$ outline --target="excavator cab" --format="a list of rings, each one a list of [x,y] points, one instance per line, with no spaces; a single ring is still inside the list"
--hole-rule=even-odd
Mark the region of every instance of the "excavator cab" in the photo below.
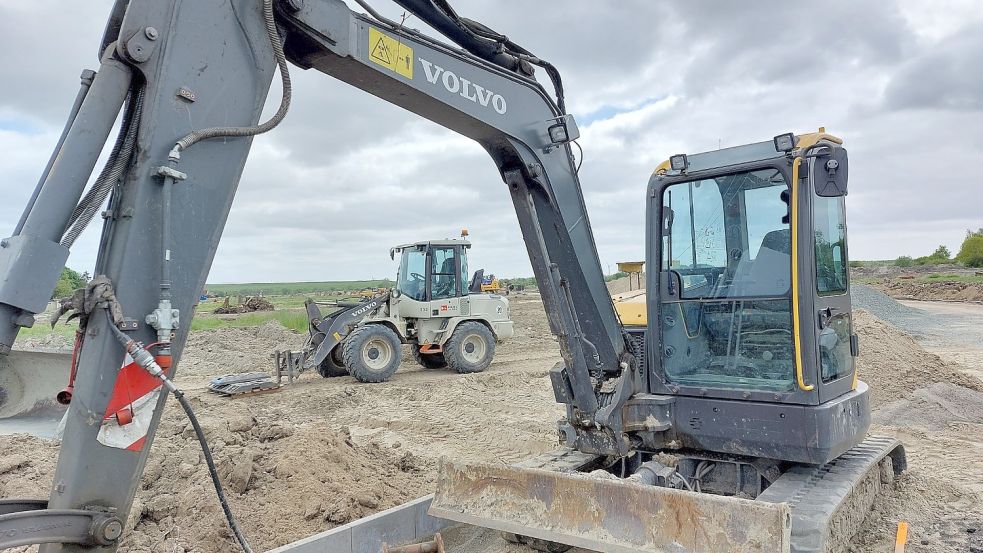
[[[653,360],[655,391],[672,391],[676,394],[815,406],[857,389],[854,357],[858,354],[858,341],[852,330],[844,201],[847,173],[846,152],[840,139],[821,132],[803,136],[783,135],[773,141],[689,156],[674,156],[652,181],[650,253],[655,268],[649,288],[659,290],[658,312],[650,339],[658,344],[659,357]]]
[[[680,429],[683,442],[718,451],[809,463],[825,463],[859,443],[870,425],[866,386],[858,381],[854,360],[860,349],[852,328],[844,197],[847,191],[847,157],[840,138],[821,132],[796,136],[789,133],[770,141],[698,154],[675,156],[658,168],[649,185],[648,262],[648,289],[657,301],[649,302],[646,333],[650,393],[673,395],[698,427]],[[739,425],[712,417],[729,401],[741,401],[755,416]],[[768,437],[772,416],[776,429],[797,426],[801,430]]]

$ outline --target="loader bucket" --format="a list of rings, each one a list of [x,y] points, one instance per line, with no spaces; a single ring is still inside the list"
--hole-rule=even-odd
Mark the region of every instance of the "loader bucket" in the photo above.
[[[58,351],[29,351],[15,350],[5,355],[0,355],[0,418],[4,418],[41,411],[56,406],[55,397],[68,383],[72,356],[70,352]]]
[[[706,553],[715,552],[742,553],[787,553],[790,549],[791,511],[786,503],[766,503],[737,498],[695,493],[575,473],[483,464],[459,464],[443,461],[439,471],[436,494],[429,511],[431,516],[606,553]]]

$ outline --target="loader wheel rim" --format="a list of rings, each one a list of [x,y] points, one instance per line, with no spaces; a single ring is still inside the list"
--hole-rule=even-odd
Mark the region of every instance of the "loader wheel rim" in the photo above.
[[[390,362],[394,354],[390,343],[382,338],[374,338],[367,341],[365,345],[362,349],[362,361],[368,367],[374,370],[380,370],[385,368]]]
[[[480,363],[485,357],[488,348],[484,337],[478,334],[469,334],[464,340],[461,347],[462,355],[467,362],[472,363]]]

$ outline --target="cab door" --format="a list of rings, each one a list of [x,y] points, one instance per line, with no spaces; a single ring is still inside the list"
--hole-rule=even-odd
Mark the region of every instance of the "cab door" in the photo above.
[[[429,281],[431,317],[451,317],[461,315],[461,277],[460,257],[458,253],[458,246],[432,246],[430,253]]]
[[[819,402],[826,402],[850,391],[854,386],[858,343],[853,331],[849,278],[845,208],[845,200],[843,196],[825,197],[813,194],[811,200],[814,242],[814,273],[815,283],[812,290],[814,310],[813,321],[816,342],[815,361],[818,369]]]

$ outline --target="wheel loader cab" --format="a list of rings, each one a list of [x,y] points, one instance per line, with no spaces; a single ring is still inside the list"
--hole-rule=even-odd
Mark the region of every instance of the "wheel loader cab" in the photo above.
[[[765,427],[801,424],[801,436],[790,436],[789,448],[805,448],[808,436],[821,435],[836,443],[818,457],[836,454],[860,441],[869,425],[866,386],[858,382],[855,366],[858,344],[852,329],[844,201],[847,174],[846,153],[839,139],[821,132],[799,136],[783,135],[772,141],[687,156],[675,156],[652,175],[648,197],[648,288],[646,343],[650,393],[676,395],[678,406],[689,405],[696,418],[719,412],[720,400],[813,406],[815,412],[757,409]],[[835,399],[839,410],[846,409],[850,416],[837,420],[832,407]]]
[[[400,294],[420,302],[425,302],[450,299],[468,295],[468,274],[467,251],[470,247],[470,243],[463,240],[443,240],[396,246],[391,252],[401,252],[401,258],[396,287]]]
[[[488,328],[495,341],[502,341],[513,336],[513,326],[509,314],[509,304],[507,299],[498,295],[471,291],[467,254],[472,244],[462,238],[414,243],[395,247],[390,251],[393,258],[398,251],[401,257],[395,290],[390,298],[389,312],[396,317],[389,321],[400,330],[404,337],[410,337],[423,346],[442,346],[453,337],[456,327],[465,321],[476,321]]]

